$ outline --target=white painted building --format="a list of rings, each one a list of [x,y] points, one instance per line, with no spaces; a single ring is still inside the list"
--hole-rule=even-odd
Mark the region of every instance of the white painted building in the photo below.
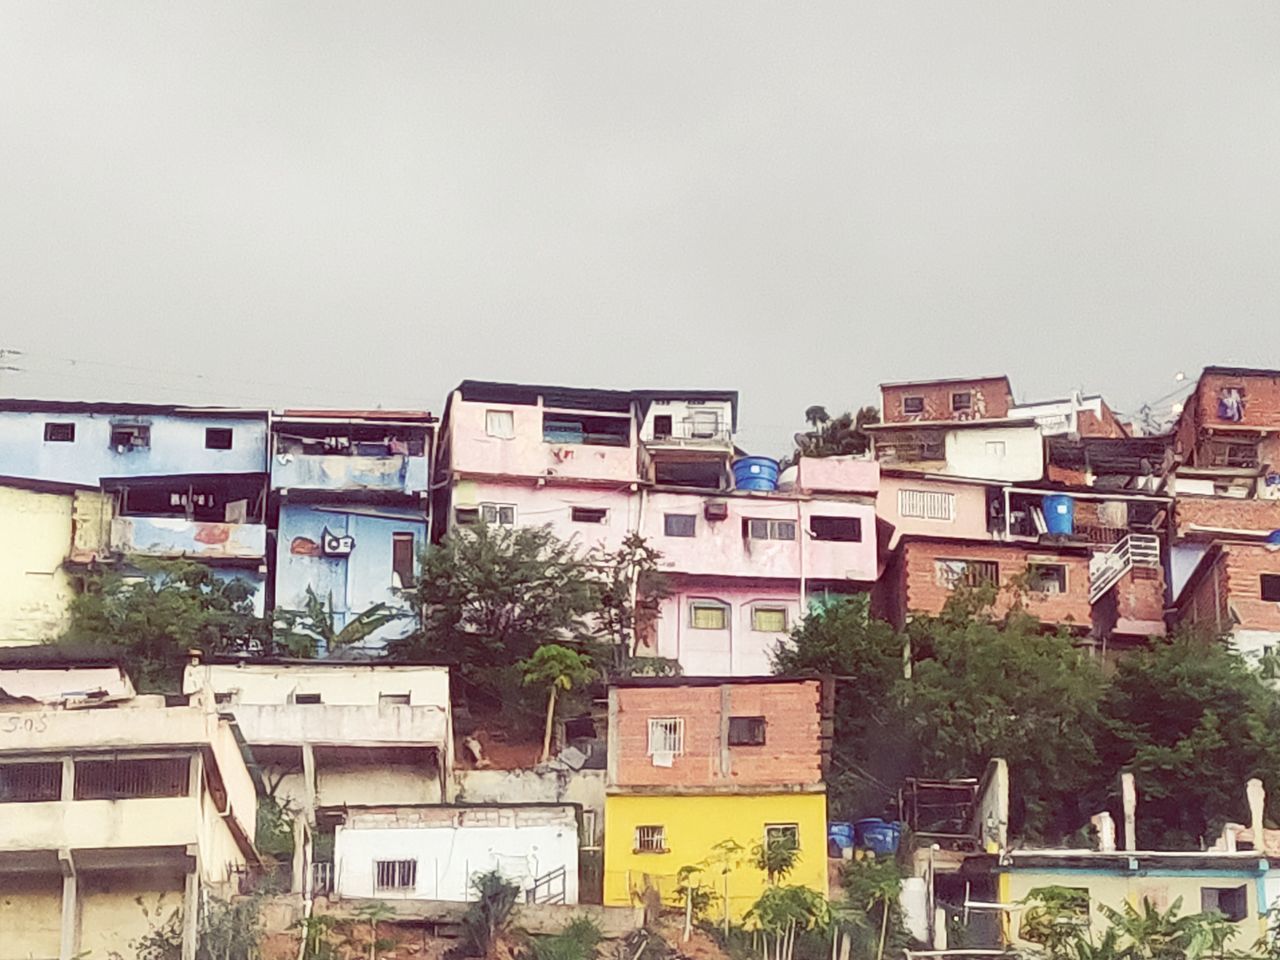
[[[479,874],[494,870],[521,887],[523,901],[578,903],[579,825],[577,807],[569,804],[459,806],[424,805],[349,807],[341,812],[334,839],[334,889],[340,897],[461,901],[473,899],[472,880]]]
[[[110,654],[69,652],[57,646],[33,645],[0,649],[0,700],[31,700],[43,703],[76,702],[90,702],[133,698],[136,694],[133,683],[120,664],[118,658]]]

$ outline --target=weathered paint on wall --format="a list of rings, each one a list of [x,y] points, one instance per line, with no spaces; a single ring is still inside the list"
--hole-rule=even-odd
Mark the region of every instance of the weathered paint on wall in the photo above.
[[[211,522],[167,517],[125,516],[114,518],[111,525],[111,546],[120,553],[165,558],[185,558],[207,560],[246,559],[264,559],[266,551],[266,524]]]
[[[571,806],[487,807],[426,807],[378,808],[349,811],[347,822],[336,827],[334,849],[337,891],[341,896],[460,901],[471,899],[471,880],[477,873],[496,869],[526,890],[538,878],[563,867],[565,874],[565,903],[578,902],[578,829],[575,809]],[[375,862],[389,860],[416,860],[416,881],[412,888],[391,890],[376,888]]]
[[[667,903],[679,904],[677,874],[681,867],[716,859],[715,846],[723,841],[733,840],[745,851],[727,876],[729,913],[738,921],[766,889],[766,875],[752,865],[752,850],[764,842],[767,825],[796,827],[800,854],[785,882],[827,893],[826,794],[784,794],[757,795],[745,794],[684,796],[611,795],[606,799],[604,903],[608,905],[631,905],[648,886],[657,889]],[[666,850],[658,853],[636,851],[636,830],[642,826],[661,826]],[[706,881],[714,883],[723,899],[725,879],[716,865],[707,871]]]
[[[82,881],[79,897],[80,907],[80,948],[94,957],[136,957],[134,942],[165,921],[174,910],[181,907],[183,900],[183,877],[179,875],[148,871],[129,870],[110,873],[86,875]]]
[[[33,412],[0,410],[0,448],[5,451],[4,475],[97,486],[102,478],[179,474],[266,473],[267,414],[249,416],[149,414],[119,414],[107,412],[45,411]],[[149,424],[150,446],[120,452],[109,444],[113,421]],[[45,423],[73,423],[76,437],[69,443],[44,440]],[[206,449],[207,428],[232,429],[232,448],[228,450]]]
[[[113,666],[88,666],[27,668],[6,666],[0,669],[0,688],[13,697],[28,697],[44,702],[52,702],[100,691],[108,697],[133,697],[135,692],[132,682],[122,668]]]
[[[612,489],[589,485],[550,485],[539,487],[532,483],[482,479],[459,480],[453,487],[451,505],[453,510],[490,504],[514,507],[516,526],[550,526],[553,533],[562,540],[573,540],[585,550],[599,547],[605,550],[616,550],[635,527],[640,498],[627,487]],[[573,507],[607,511],[602,522],[580,522],[573,519]]]
[[[290,453],[273,455],[271,466],[271,485],[276,490],[312,490],[411,494],[425,492],[428,488],[428,465],[426,456],[392,455],[380,456],[332,455],[311,455]]]
[[[15,874],[0,876],[0,949],[0,957],[4,960],[26,960],[30,958],[55,958],[59,956],[62,883],[61,877],[53,874]]]
[[[381,602],[405,608],[405,601],[397,595],[393,566],[393,534],[413,535],[416,571],[418,553],[427,543],[427,521],[423,511],[405,507],[377,507],[378,517],[317,505],[285,502],[280,508],[276,553],[276,607],[302,609],[308,586],[326,602],[331,598],[335,621],[340,629],[350,618]],[[354,538],[354,547],[347,556],[329,556],[322,553],[324,530],[337,536]],[[379,641],[403,635],[413,628],[410,619],[388,624],[372,638]]]
[[[0,486],[0,563],[0,643],[8,641],[35,642],[57,636],[66,627],[69,604],[74,592],[70,579],[62,565],[70,550],[72,541],[72,494],[37,492],[16,487]]]
[[[879,495],[876,502],[877,517],[893,526],[893,531],[887,548],[895,549],[901,536],[910,534],[985,541],[993,539],[987,525],[987,489],[984,485],[949,481],[942,478],[898,475],[887,472],[881,474]],[[903,515],[904,500],[916,503],[920,494],[934,494],[950,505],[950,519],[934,519]]]
[[[656,647],[654,655],[679,661],[685,674],[693,676],[761,676],[773,673],[771,656],[799,621],[802,609],[798,583],[724,578],[694,578],[672,575],[668,584],[669,595],[661,601],[656,630]],[[724,629],[713,629],[695,626],[694,607],[708,602],[727,606]],[[772,611],[785,610],[785,629],[781,631],[757,630],[756,609]]]
[[[456,788],[455,800],[460,804],[492,804],[567,803],[576,805],[583,810],[584,820],[583,842],[587,844],[599,843],[603,833],[605,797],[605,771],[585,769],[579,771],[540,768],[505,770],[491,769],[459,770],[454,773]]]
[[[449,704],[449,669],[442,666],[350,662],[298,663],[257,663],[238,661],[228,663],[190,662],[184,670],[183,691],[192,694],[207,685],[216,693],[230,694],[232,705],[291,705],[295,710],[309,705],[291,704],[295,693],[315,693],[321,695],[321,704],[334,707],[359,706],[378,707],[382,694],[404,694],[409,696],[409,706],[447,708]]]
[[[884,423],[894,423],[1000,418],[1007,416],[1012,400],[1010,384],[1006,377],[987,377],[983,378],[881,384],[881,413]],[[957,409],[952,398],[957,393],[969,393],[971,405],[964,409]],[[906,397],[920,398],[924,408],[918,412],[909,412],[903,402]]]

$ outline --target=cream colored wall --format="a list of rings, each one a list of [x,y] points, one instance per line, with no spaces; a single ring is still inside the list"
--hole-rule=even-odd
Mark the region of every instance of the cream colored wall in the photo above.
[[[60,701],[69,694],[102,690],[112,697],[129,697],[134,695],[134,685],[119,667],[77,667],[64,669],[0,669],[0,687],[14,697],[30,697],[43,702]]]
[[[131,944],[168,918],[176,910],[180,910],[183,899],[183,881],[180,875],[130,871],[117,874],[83,875],[79,882],[80,920],[80,952],[89,952],[92,958],[110,958],[113,953],[125,958],[135,957],[137,953]]]
[[[1041,480],[1044,468],[1044,442],[1038,426],[1030,425],[1021,427],[968,428],[948,430],[945,436],[946,473],[955,476],[1011,481]],[[997,455],[987,446],[992,443],[1004,444],[1004,455]]]
[[[180,846],[199,841],[200,813],[198,800],[188,797],[170,798],[135,798],[120,800],[89,800],[9,804],[0,818],[0,850],[46,850],[112,847]]]
[[[50,960],[59,956],[60,938],[61,878],[55,875],[25,876],[9,875],[0,878],[0,960]]]
[[[215,724],[210,734],[212,753],[227,792],[229,809],[251,841],[254,837],[256,825],[257,788],[246,766],[241,749],[229,724],[212,716],[210,721]]]
[[[0,552],[0,644],[13,641],[33,642],[57,636],[66,625],[68,604],[74,594],[70,579],[62,567],[72,543],[72,497],[68,494],[39,493],[14,487],[0,486],[0,542],[5,546]]]
[[[364,666],[353,664],[346,668],[329,666],[229,664],[192,664],[184,670],[183,691],[190,694],[208,683],[216,693],[232,693],[234,702],[257,705],[287,704],[294,693],[318,693],[326,705],[378,706],[380,694],[410,694],[410,706],[443,705],[449,704],[449,681],[447,668],[427,666]]]
[[[441,782],[435,766],[427,765],[416,767],[408,765],[353,765],[341,767],[321,763],[317,770],[317,801],[319,805],[329,806],[345,804],[383,804],[387,805],[443,802]]]

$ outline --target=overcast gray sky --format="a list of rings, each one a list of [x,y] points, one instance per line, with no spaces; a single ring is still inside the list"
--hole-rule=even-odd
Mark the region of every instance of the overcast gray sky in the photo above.
[[[0,5],[0,346],[27,351],[0,374],[0,395],[264,404],[413,405],[439,411],[448,388],[464,377],[607,386],[739,388],[745,446],[780,454],[811,402],[837,409],[875,400],[879,381],[1007,371],[1021,400],[1100,390],[1123,412],[1167,394],[1206,363],[1280,364],[1280,4],[1183,2],[706,2],[538,2],[38,3]]]

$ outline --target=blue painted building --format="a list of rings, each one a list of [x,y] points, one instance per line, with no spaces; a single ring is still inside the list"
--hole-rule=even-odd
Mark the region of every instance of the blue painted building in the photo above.
[[[73,509],[73,542],[67,545],[69,563],[92,561],[127,565],[136,557],[195,559],[210,566],[219,577],[245,580],[253,587],[256,608],[264,609],[266,591],[269,415],[264,411],[146,404],[25,400],[0,400],[0,475],[73,485],[97,496],[78,498]]]
[[[284,411],[271,425],[271,486],[277,517],[273,583],[275,608],[302,609],[309,588],[331,607],[336,628],[341,629],[354,617],[379,602],[411,610],[397,591],[412,584],[428,536],[430,476],[435,420],[429,413],[414,411]],[[408,616],[379,630],[374,642],[404,635],[415,626]]]

